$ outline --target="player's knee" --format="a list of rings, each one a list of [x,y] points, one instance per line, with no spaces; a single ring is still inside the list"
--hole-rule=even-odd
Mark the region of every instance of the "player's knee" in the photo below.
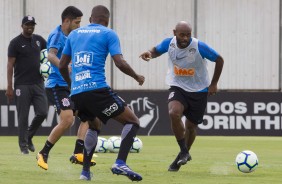
[[[169,115],[171,119],[181,119],[182,115],[182,113],[173,109],[170,109],[169,111]]]

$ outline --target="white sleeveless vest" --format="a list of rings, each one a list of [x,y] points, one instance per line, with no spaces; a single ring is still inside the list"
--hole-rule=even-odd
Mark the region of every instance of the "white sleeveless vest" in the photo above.
[[[188,92],[196,92],[204,89],[209,86],[210,82],[207,67],[207,60],[203,59],[199,52],[198,47],[198,40],[192,37],[192,41],[188,47],[181,49],[177,47],[176,37],[174,36],[170,43],[168,51],[169,58],[168,59],[168,71],[166,77],[166,81],[167,85],[172,86],[177,86]]]

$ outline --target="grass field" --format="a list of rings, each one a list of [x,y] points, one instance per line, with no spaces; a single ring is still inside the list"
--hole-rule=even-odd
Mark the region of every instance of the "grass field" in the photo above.
[[[179,150],[174,137],[170,136],[139,136],[143,142],[143,150],[139,153],[130,153],[128,159],[127,164],[134,170],[142,175],[144,179],[139,183],[150,184],[237,184],[278,184],[282,183],[282,137],[240,137],[198,136],[192,148],[191,153],[193,160],[181,168],[179,172],[168,172],[167,169],[170,163],[172,162]],[[90,182],[78,180],[81,170],[81,166],[70,163],[68,159],[72,152],[74,147],[74,142],[76,138],[67,136],[62,138],[55,146],[51,152],[48,162],[49,166],[49,171],[41,170],[37,165],[35,157],[37,152],[24,155],[20,155],[16,137],[0,136],[1,149],[0,150],[0,184],[55,184],[59,183],[68,184],[93,183],[98,183],[102,184],[109,183],[121,184],[126,183],[133,183],[124,176],[118,176],[111,173],[110,168],[116,158],[116,154],[112,153],[99,153],[96,159],[97,165],[90,169],[95,175]],[[240,173],[237,169],[234,162],[237,153],[246,149],[252,150],[258,155],[259,161],[259,165],[256,171],[248,174]],[[41,149],[46,139],[45,135],[44,137],[35,137],[34,141],[37,151]],[[110,136],[102,136],[107,138]]]

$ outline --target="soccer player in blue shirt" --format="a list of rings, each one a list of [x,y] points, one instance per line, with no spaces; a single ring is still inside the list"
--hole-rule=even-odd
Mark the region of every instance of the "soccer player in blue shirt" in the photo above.
[[[207,103],[207,96],[215,94],[217,91],[217,84],[222,71],[224,60],[218,53],[206,44],[191,36],[192,28],[187,22],[181,21],[176,26],[174,30],[174,37],[165,39],[158,45],[140,55],[143,60],[148,61],[152,58],[156,58],[165,53],[168,53],[168,72],[166,78],[167,85],[170,86],[168,101],[169,116],[171,121],[171,127],[180,148],[180,151],[176,158],[169,167],[168,171],[178,171],[180,167],[192,159],[189,151],[196,137],[196,131],[197,125],[203,123],[203,118]],[[216,63],[212,80],[210,83],[207,67],[207,59]],[[181,119],[183,115],[186,116],[185,127]]]
[[[67,37],[71,31],[79,27],[83,13],[77,8],[73,6],[69,6],[63,10],[61,17],[62,19],[62,25],[57,26],[51,33],[48,38],[47,43],[48,55],[48,59],[51,63],[52,68],[52,72],[49,76],[45,84],[46,92],[49,100],[56,108],[56,110],[60,117],[60,121],[53,129],[48,137],[44,146],[42,150],[38,153],[37,158],[37,162],[40,167],[46,170],[48,169],[47,159],[50,151],[55,144],[61,137],[72,125],[74,121],[74,112],[75,108],[73,102],[69,98],[70,92],[67,84],[64,80],[59,71],[58,67],[61,56]],[[84,137],[88,128],[88,123],[81,122],[79,127],[74,152],[70,159],[71,163],[78,163],[82,164],[83,160]],[[90,165],[95,165],[94,159],[92,160]]]
[[[100,130],[100,123],[94,120],[97,116],[105,124],[111,117],[124,125],[121,135],[121,146],[116,161],[112,166],[111,170],[113,174],[124,175],[133,181],[138,181],[142,180],[142,176],[130,169],[126,164],[127,157],[139,127],[139,120],[133,112],[115,92],[114,92],[106,82],[105,73],[105,64],[108,53],[110,53],[116,66],[124,73],[132,77],[141,85],[144,83],[144,77],[136,73],[124,59],[122,55],[118,35],[111,29],[107,28],[109,22],[110,12],[105,6],[99,5],[93,8],[90,20],[91,24],[72,31],[67,40],[59,66],[61,74],[68,83],[71,90],[71,98],[78,109],[78,116],[84,121],[88,120],[89,124],[89,128],[86,134],[84,156],[83,169],[80,176],[81,180],[91,180],[90,168],[89,164],[96,146],[98,134]],[[68,72],[68,65],[72,59],[72,71],[71,80]]]

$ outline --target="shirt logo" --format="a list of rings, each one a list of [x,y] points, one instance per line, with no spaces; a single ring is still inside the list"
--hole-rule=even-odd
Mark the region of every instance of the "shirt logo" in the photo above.
[[[176,60],[180,60],[186,58],[187,56],[180,57],[176,56]]]
[[[36,41],[37,46],[40,47],[41,43],[40,45],[40,41]]]
[[[26,45],[22,45],[23,49]]]
[[[174,74],[177,76],[194,76],[195,74],[195,69],[193,68],[181,68],[175,65],[174,66]]]
[[[189,54],[191,55],[195,54],[196,50],[195,48],[191,48],[190,50],[189,48]]]
[[[78,72],[80,73],[75,74],[75,81],[80,81],[88,78],[92,78],[90,74],[90,70],[85,70],[87,71]]]
[[[93,52],[81,51],[82,52],[78,52],[74,54],[74,67],[89,66],[91,66],[93,59]]]

